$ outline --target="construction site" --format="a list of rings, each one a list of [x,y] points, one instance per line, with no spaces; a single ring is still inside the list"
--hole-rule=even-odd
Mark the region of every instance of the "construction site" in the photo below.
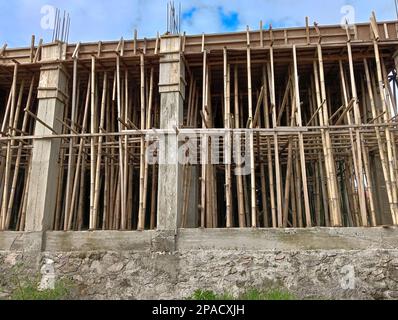
[[[49,230],[140,230],[156,228],[161,215],[172,209],[178,221],[176,227],[228,228],[233,227],[340,227],[396,225],[398,220],[396,130],[396,72],[397,26],[395,22],[378,23],[373,15],[370,23],[352,26],[310,27],[281,30],[263,30],[240,33],[194,36],[163,35],[153,39],[70,45],[60,42],[35,45],[34,38],[30,49],[2,49],[0,56],[2,121],[1,154],[1,230],[34,230],[37,226]],[[159,164],[157,153],[177,154],[181,148],[186,153],[185,162],[175,156],[175,163]],[[160,136],[170,139],[167,143],[159,143]],[[35,224],[43,219],[43,227]]]
[[[261,232],[267,238],[279,229],[287,239],[290,228],[293,232],[330,233],[320,243],[303,245],[303,250],[324,244],[327,248],[352,250],[339,242],[325,245],[335,232],[345,234],[344,228],[359,230],[357,234],[377,233],[377,239],[383,238],[383,232],[395,233],[398,222],[398,120],[397,105],[398,21],[378,21],[374,12],[367,23],[325,26],[305,20],[302,27],[282,29],[264,28],[261,21],[258,29],[235,33],[191,35],[169,32],[143,40],[135,30],[131,38],[108,42],[69,44],[64,36],[56,35],[50,44],[32,37],[31,45],[23,48],[0,47],[0,117],[1,121],[0,154],[0,243],[4,251],[11,250],[16,238],[41,233],[39,251],[73,251],[80,247],[109,250],[109,231],[130,231],[112,235],[123,239],[120,243],[145,236],[147,231],[170,232],[171,237],[180,235],[202,245],[206,230],[213,229],[224,240]],[[396,248],[396,236],[386,235],[392,248]],[[25,248],[30,241],[25,239],[19,248]],[[180,244],[177,249],[190,247]]]

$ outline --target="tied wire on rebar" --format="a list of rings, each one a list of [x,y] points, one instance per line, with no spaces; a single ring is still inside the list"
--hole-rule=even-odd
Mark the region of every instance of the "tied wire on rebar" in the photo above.
[[[167,5],[167,33],[172,34],[179,34],[181,31],[181,3],[179,3],[178,12],[176,9],[175,5],[173,1],[170,1]]]
[[[53,31],[52,42],[59,41],[68,43],[69,38],[70,25],[71,21],[70,16],[64,9],[62,17],[61,15],[61,10],[57,8],[56,11],[54,22],[54,27]]]

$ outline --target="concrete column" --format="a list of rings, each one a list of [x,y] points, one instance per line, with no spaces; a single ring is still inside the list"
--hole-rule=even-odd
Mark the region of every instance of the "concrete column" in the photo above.
[[[160,124],[161,129],[174,129],[181,126],[183,122],[183,105],[185,97],[185,65],[181,59],[180,50],[180,38],[176,36],[166,36],[161,39],[160,46],[160,51],[161,57],[160,62],[159,89],[161,97]],[[158,195],[158,230],[163,231],[167,231],[176,230],[180,223],[182,208],[183,193],[182,190],[182,167],[178,160],[178,149],[179,145],[177,134],[173,133],[162,137],[159,146],[159,172]]]
[[[26,231],[35,232],[50,230],[53,226],[56,199],[58,174],[59,171],[58,164],[61,139],[49,139],[47,140],[35,140],[33,144],[31,168],[31,176],[29,181],[26,223],[25,227]],[[64,111],[67,99],[68,85],[68,77],[67,72],[59,61],[64,57],[65,46],[61,44],[53,44],[43,48],[42,61],[50,62],[41,68],[40,79],[38,90],[38,98],[39,102],[38,106],[37,117],[58,133],[62,132],[62,124],[56,119],[63,119]],[[36,120],[34,135],[38,136],[54,134],[51,130]]]

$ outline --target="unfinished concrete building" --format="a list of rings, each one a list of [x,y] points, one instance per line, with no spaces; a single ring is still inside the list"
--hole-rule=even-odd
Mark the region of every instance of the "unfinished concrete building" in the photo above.
[[[163,250],[191,249],[198,245],[223,248],[234,245],[259,249],[295,249],[294,241],[303,248],[366,249],[368,241],[359,241],[348,248],[334,232],[350,235],[357,232],[370,241],[373,236],[389,243],[390,248],[396,248],[396,230],[376,227],[398,225],[397,105],[397,74],[398,22],[377,22],[374,14],[368,23],[346,26],[307,25],[301,28],[259,30],[224,34],[182,35],[165,34],[152,39],[138,39],[107,42],[70,44],[61,42],[32,44],[29,48],[15,49],[4,46],[0,51],[1,183],[0,243],[5,251],[19,237],[26,238],[20,247],[36,245],[43,251],[72,251],[79,247],[91,250],[129,249],[156,244]],[[300,242],[299,236],[314,236],[314,243]],[[275,234],[284,234],[292,239],[268,240]],[[340,227],[357,227],[356,231],[345,230]],[[109,230],[130,232],[109,234]]]

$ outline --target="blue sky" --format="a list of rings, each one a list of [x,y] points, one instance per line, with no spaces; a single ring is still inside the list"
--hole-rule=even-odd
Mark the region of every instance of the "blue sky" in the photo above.
[[[161,33],[166,32],[166,0],[30,0],[0,0],[0,47],[5,43],[10,47],[29,46],[31,34],[35,34],[37,38],[43,37],[46,42],[51,40],[52,33],[51,29],[43,29],[42,22],[46,20],[46,11],[41,11],[47,5],[53,6],[66,10],[70,13],[72,20],[70,35],[70,42],[85,41],[112,40],[118,39],[122,36],[126,39],[132,39],[134,28],[138,29],[139,37],[155,37],[157,30]],[[347,14],[347,4],[353,7],[354,11],[349,11],[349,16],[357,22],[367,22],[372,10],[376,11],[378,20],[391,20],[396,19],[394,0],[333,0],[328,1],[316,0],[244,0],[240,1],[228,0],[181,0],[182,8],[182,30],[189,34],[212,33],[244,30],[248,24],[252,29],[257,29],[261,19],[267,27],[271,22],[274,27],[304,26],[305,16],[309,15],[311,23],[315,21],[321,24],[338,24]]]

